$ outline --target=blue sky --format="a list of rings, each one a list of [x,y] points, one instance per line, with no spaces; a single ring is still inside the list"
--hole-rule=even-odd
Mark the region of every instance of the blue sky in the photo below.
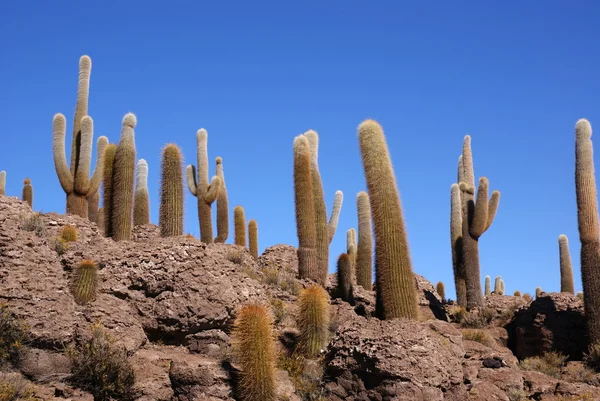
[[[600,130],[600,4],[594,1],[494,2],[456,1],[419,2],[335,0],[323,2],[192,2],[90,1],[6,1],[0,3],[0,97],[2,145],[0,149],[0,170],[7,170],[7,194],[20,195],[23,177],[31,177],[35,192],[34,206],[36,210],[64,212],[64,196],[52,163],[52,116],[59,111],[67,117],[67,149],[70,143],[77,84],[78,58],[87,53],[92,59],[89,113],[95,121],[95,139],[102,134],[118,142],[122,116],[130,111],[137,115],[136,141],[138,157],[148,160],[152,222],[158,221],[160,151],[165,144],[173,142],[182,148],[186,164],[195,163],[195,132],[206,127],[209,137],[210,173],[214,174],[214,157],[222,156],[231,206],[244,205],[247,219],[258,220],[260,249],[279,243],[297,245],[292,176],[292,144],[295,136],[313,128],[320,134],[320,165],[329,213],[336,189],[346,194],[339,227],[331,248],[331,271],[338,254],[345,250],[345,230],[356,226],[356,192],[366,189],[355,128],[365,118],[376,118],[384,127],[396,173],[408,231],[414,270],[434,283],[442,279],[454,299],[449,233],[450,186],[456,179],[456,166],[464,135],[471,134],[476,177],[488,176],[491,188],[503,192],[495,224],[480,238],[481,275],[503,276],[507,291],[534,292],[537,285],[548,291],[559,291],[558,234],[569,236],[577,291],[581,289],[574,177],[574,124],[583,116]],[[196,199],[186,191],[185,231],[198,235]],[[600,163],[600,142],[597,138],[596,164]]]

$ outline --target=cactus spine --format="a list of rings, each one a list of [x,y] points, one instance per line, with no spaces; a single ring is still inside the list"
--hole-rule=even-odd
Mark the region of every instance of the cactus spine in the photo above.
[[[599,228],[597,194],[594,163],[593,159],[592,130],[591,124],[585,119],[581,119],[576,122],[575,135],[576,158],[575,173],[577,206],[578,216],[578,228],[581,245],[581,270],[585,313],[590,344],[594,345],[600,342],[600,235]]]
[[[275,380],[275,364],[276,360],[275,343],[273,332],[273,320],[270,313],[264,306],[256,304],[248,304],[241,308],[235,320],[232,335],[233,352],[242,369],[239,375],[239,380],[237,384],[238,396],[241,401],[276,401]]]
[[[569,248],[568,239],[566,235],[562,234],[558,237],[559,247],[560,270],[561,282],[561,292],[568,292],[575,295],[574,284],[571,258]]]
[[[128,113],[123,117],[121,136],[115,154],[113,171],[112,192],[112,237],[114,241],[130,240],[132,231],[133,221],[134,181],[135,176],[136,158],[136,153],[134,131],[137,121],[134,114]]]
[[[234,207],[234,228],[235,244],[241,246],[246,247],[246,230],[245,215],[243,207],[238,205]]]
[[[315,212],[313,187],[313,183],[311,173],[311,162],[310,145],[308,139],[303,134],[295,138],[293,143],[294,159],[294,183],[296,226],[299,245],[297,250],[299,277],[301,279],[307,278],[319,282],[321,277],[318,268],[316,245],[317,238],[315,222]]]
[[[76,303],[82,305],[95,300],[98,283],[98,267],[96,263],[90,260],[84,260],[74,269],[70,289]]]
[[[217,200],[217,235],[214,239],[214,243],[223,243],[227,240],[229,232],[228,205],[228,196],[224,177],[222,161],[222,157],[216,157],[216,176],[220,178],[221,184]]]
[[[137,164],[136,175],[136,185],[134,195],[134,226],[144,225],[150,223],[150,209],[149,202],[148,179],[148,165],[145,159],[140,159]]]
[[[112,222],[112,205],[113,183],[114,161],[117,147],[116,144],[109,144],[106,148],[104,154],[103,188],[103,204],[104,208],[103,217],[104,222],[103,224],[104,228],[103,232],[105,237],[112,237],[113,233]]]
[[[488,275],[486,275],[485,278],[485,296],[490,296],[491,294],[491,277]]]
[[[92,222],[97,223],[98,221],[98,210],[100,198],[100,191],[98,190],[92,196],[88,198],[88,219]]]
[[[22,200],[26,202],[32,209],[33,207],[33,188],[31,184],[31,180],[29,178],[25,178],[24,181],[24,185],[22,191]]]
[[[397,184],[385,137],[381,127],[375,120],[365,120],[358,128],[358,134],[362,159],[370,201],[375,235],[375,250],[376,280],[378,293],[377,314],[380,318],[389,319],[404,317],[418,319],[418,312],[415,279],[413,274],[407,236]]]
[[[485,176],[479,179],[476,198],[475,197],[475,186],[472,153],[471,148],[471,139],[468,135],[464,137],[462,156],[459,162],[459,186],[461,193],[462,215],[462,262],[464,266],[467,295],[467,308],[482,307],[483,302],[480,279],[480,273],[478,239],[491,225],[497,211],[500,195],[500,191],[494,191],[488,201],[488,180]]]
[[[0,196],[5,196],[6,194],[6,188],[5,190],[6,184],[6,171],[2,170],[4,171],[0,171]]]
[[[315,358],[326,344],[328,340],[329,322],[329,297],[326,291],[319,285],[314,284],[301,291],[298,300],[298,316],[297,325],[300,333],[298,345],[301,352],[308,358]]]
[[[186,167],[187,182],[189,190],[197,199],[201,241],[208,244],[213,242],[212,218],[211,213],[211,205],[218,197],[222,183],[218,176],[214,176],[209,184],[208,177],[207,132],[205,129],[199,129],[196,134],[197,144],[197,176],[195,171],[195,167],[191,164]]]
[[[443,302],[446,299],[445,294],[445,288],[443,282],[439,281],[436,285],[436,291],[440,296]]]
[[[462,256],[462,215],[461,194],[459,185],[455,183],[451,187],[451,219],[450,230],[452,254],[453,272],[457,300],[457,304],[465,308],[467,304],[466,274]],[[462,155],[459,159],[459,173],[461,163]]]
[[[357,250],[355,267],[356,277],[356,284],[370,291],[372,287],[372,238],[371,211],[368,194],[363,190],[357,194],[358,233]]]
[[[255,261],[258,261],[258,231],[257,222],[252,218],[248,223],[248,234],[249,250]]]
[[[162,237],[179,236],[183,236],[184,204],[184,189],[182,169],[182,157],[181,152],[178,146],[174,144],[167,144],[163,150],[161,169],[161,199],[159,211],[159,224]]]
[[[342,299],[347,302],[351,302],[352,290],[352,265],[350,257],[347,253],[343,253],[338,257],[337,264],[337,286],[339,294]]]

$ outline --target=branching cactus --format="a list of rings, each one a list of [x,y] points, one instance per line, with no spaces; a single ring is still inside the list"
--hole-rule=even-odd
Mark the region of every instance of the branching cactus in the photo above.
[[[150,209],[149,202],[148,179],[148,165],[145,159],[140,159],[137,164],[136,175],[136,185],[134,195],[134,226],[144,225],[150,223]],[[163,153],[163,163],[165,156]]]
[[[404,318],[418,319],[417,295],[407,236],[398,189],[391,159],[382,127],[375,120],[365,120],[358,128],[358,135],[362,159],[370,201],[375,235],[375,255],[377,296],[378,300],[376,308],[377,315],[382,319]]]
[[[99,190],[95,192],[95,194],[88,198],[88,218],[91,222],[98,223],[98,212],[100,197],[100,190]]]
[[[575,295],[574,286],[573,273],[572,268],[572,264],[567,236],[563,234],[558,236],[559,250],[560,269],[561,285],[561,292],[568,292]]]
[[[585,119],[581,119],[576,123],[575,132],[575,143],[576,153],[575,176],[578,219],[578,228],[581,245],[581,271],[585,314],[587,322],[588,335],[591,345],[597,345],[600,341],[600,238],[598,214],[598,206],[592,143],[591,139],[592,133],[591,124]]]
[[[221,184],[218,196],[217,197],[217,235],[214,239],[214,243],[223,243],[227,240],[229,232],[228,205],[228,198],[224,175],[222,161],[222,157],[216,157],[216,175],[221,180]]]
[[[161,199],[159,211],[159,226],[162,237],[179,236],[183,236],[184,212],[184,187],[182,169],[182,157],[181,152],[178,146],[174,144],[167,144],[163,150],[161,169]]]
[[[238,205],[234,207],[234,230],[235,244],[241,246],[246,247],[246,232],[245,213],[243,207]]]
[[[462,157],[459,161],[459,186],[461,193],[462,215],[462,260],[464,266],[467,296],[467,309],[483,306],[480,276],[479,253],[478,241],[481,235],[491,226],[497,211],[500,195],[500,191],[494,191],[488,200],[488,190],[489,184],[486,176],[479,179],[476,199],[472,153],[471,148],[471,139],[468,134],[464,139]]]
[[[342,299],[347,302],[351,302],[353,282],[352,281],[352,264],[349,256],[347,253],[343,253],[338,257],[337,264],[337,286],[339,295]]]
[[[300,331],[298,345],[299,349],[307,358],[316,358],[323,347],[327,344],[329,329],[329,294],[319,285],[313,285],[301,291],[298,300],[298,313],[297,326]]]
[[[5,196],[6,194],[6,171],[2,170],[4,171],[0,171],[0,196]]]
[[[88,116],[82,116],[80,125],[76,120],[77,133],[73,137],[73,148],[71,156],[71,170],[66,161],[65,145],[66,123],[65,116],[59,113],[54,116],[53,123],[53,153],[55,169],[62,187],[67,195],[66,213],[88,218],[88,198],[92,197],[98,190],[102,179],[104,152],[105,148],[108,144],[108,139],[102,135],[97,142],[97,155],[96,166],[91,179],[89,178],[92,152],[93,128],[93,119]],[[76,111],[76,117],[80,113]]]
[[[258,262],[258,231],[257,222],[252,218],[248,223],[248,234],[249,250],[253,258]]]
[[[133,226],[133,214],[134,184],[136,161],[136,153],[134,129],[137,123],[136,115],[129,113],[123,117],[121,136],[115,154],[113,171],[112,192],[112,238],[116,241],[130,240]]]
[[[461,195],[459,185],[455,183],[451,187],[451,210],[450,229],[452,256],[453,270],[457,300],[457,304],[465,308],[467,304],[466,275],[462,255],[462,214]],[[459,158],[459,172],[461,162]]]
[[[297,250],[299,279],[311,279],[320,283],[324,284],[321,280],[321,275],[318,268],[316,244],[317,240],[315,221],[315,207],[312,176],[311,175],[311,160],[310,145],[308,139],[303,134],[295,138],[293,143],[294,159],[294,186],[295,204],[296,226],[299,245]]]
[[[117,147],[116,144],[109,144],[106,148],[104,152],[103,190],[103,204],[104,210],[103,214],[104,226],[103,232],[105,237],[112,237],[113,233],[112,222],[112,215],[113,210],[112,206],[113,198],[113,186],[114,164],[115,156]]]
[[[22,191],[22,200],[26,202],[32,209],[33,207],[33,188],[31,184],[31,180],[29,178],[25,178],[24,181],[24,185]]]
[[[206,129],[199,129],[196,134],[197,144],[197,175],[196,168],[191,164],[187,166],[187,182],[189,190],[197,199],[201,241],[208,244],[213,242],[213,238],[211,206],[215,201],[220,193],[221,181],[218,176],[214,176],[209,185],[208,176],[208,166],[207,143],[208,137]]]
[[[488,275],[486,275],[485,278],[485,291],[484,295],[486,296],[490,296],[491,294],[491,277]]]
[[[367,290],[372,290],[372,238],[371,209],[367,192],[362,191],[357,194],[357,211],[358,217],[357,250],[355,268],[356,280],[356,284]]]

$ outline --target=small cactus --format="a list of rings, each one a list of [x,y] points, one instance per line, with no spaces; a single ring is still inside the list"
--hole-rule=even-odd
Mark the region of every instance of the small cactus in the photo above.
[[[275,371],[276,361],[275,342],[273,332],[273,319],[268,309],[262,305],[254,304],[249,304],[242,307],[235,320],[232,335],[232,345],[234,355],[241,368],[237,385],[238,398],[242,401],[276,401],[275,380]]]
[[[150,209],[149,202],[148,179],[148,165],[145,159],[140,159],[137,164],[136,173],[136,183],[134,195],[134,213],[133,211],[134,226],[146,225],[150,223]]]
[[[516,290],[513,295],[513,296],[517,297],[521,297],[521,294],[519,290]]]
[[[343,193],[340,189],[334,193],[334,201],[331,215],[329,221],[328,225],[329,239],[329,244],[333,239],[339,222],[339,218],[343,202]]]
[[[500,291],[499,295],[504,295],[505,291],[505,284],[502,278],[500,281]]]
[[[443,302],[446,299],[445,294],[445,288],[443,282],[439,281],[436,285],[436,291],[440,296]]]
[[[73,242],[77,241],[78,237],[78,232],[76,227],[72,225],[65,225],[62,229],[61,234],[61,238],[66,241],[69,242]]]
[[[258,231],[257,222],[252,218],[248,223],[248,234],[249,250],[251,254],[255,261],[258,261]]]
[[[572,294],[575,294],[574,287],[573,274],[571,258],[569,248],[568,239],[566,235],[562,234],[558,237],[559,247],[560,273],[561,281],[561,292],[568,292]]]
[[[0,171],[0,196],[5,196],[6,194],[6,171],[2,170],[4,171]]]
[[[490,296],[491,294],[491,277],[488,275],[486,275],[485,278],[485,296]]]
[[[162,237],[179,236],[183,236],[184,212],[184,189],[182,169],[182,157],[181,152],[178,146],[174,144],[167,144],[163,150],[161,169],[161,199],[159,211],[159,226]]]
[[[83,260],[74,270],[70,289],[76,303],[80,305],[83,305],[94,300],[95,298],[98,285],[98,266],[94,261],[88,260]]]
[[[525,301],[530,302],[531,300],[531,295],[528,293],[524,293],[523,296],[522,296]]]
[[[354,228],[350,228],[347,232],[347,253],[349,257],[350,269],[351,277],[351,281],[353,284],[356,283],[356,268],[357,250],[356,235],[356,231]]]
[[[217,215],[217,235],[214,239],[214,243],[223,243],[227,240],[229,232],[228,205],[228,196],[224,177],[222,161],[222,157],[216,157],[216,176],[220,178],[221,184],[218,196],[216,201]]]
[[[329,331],[329,297],[326,291],[319,285],[312,285],[301,291],[298,300],[298,315],[297,326],[300,332],[298,345],[299,349],[306,357],[311,358],[317,357],[323,347],[327,344]]]
[[[501,283],[502,279],[501,276],[497,276],[495,279],[494,289],[494,293],[497,295],[499,295],[501,290]]]
[[[542,288],[540,287],[536,287],[535,294],[536,292],[536,299],[541,297],[543,292]]]
[[[241,246],[246,247],[246,230],[245,215],[243,207],[238,205],[234,209],[234,228],[235,244]]]
[[[346,253],[342,253],[338,258],[337,263],[337,286],[339,295],[342,299],[347,302],[351,302],[352,294],[352,288],[353,284],[352,279],[352,265],[350,256]]]
[[[97,224],[98,224],[98,213],[100,198],[100,192],[99,190],[95,192],[95,194],[88,198],[88,217],[89,221],[93,222]]]
[[[357,194],[357,206],[358,222],[356,262],[355,264],[356,284],[370,291],[372,288],[372,255],[373,249],[372,238],[371,209],[367,192],[362,191]]]
[[[112,237],[113,230],[112,227],[112,205],[113,183],[114,161],[117,147],[116,144],[108,144],[104,153],[104,161],[103,180],[102,184],[103,188],[103,213],[104,227],[103,232],[105,237]]]
[[[23,183],[24,185],[22,191],[22,200],[26,202],[32,209],[33,207],[33,188],[31,184],[31,180],[29,178],[25,178]]]

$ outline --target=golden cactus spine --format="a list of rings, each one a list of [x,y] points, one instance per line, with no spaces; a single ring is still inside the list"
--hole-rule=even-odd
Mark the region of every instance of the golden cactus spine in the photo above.
[[[485,278],[485,290],[484,295],[486,296],[490,296],[491,294],[491,277],[488,275],[486,275]]]
[[[436,284],[436,291],[440,296],[443,302],[446,298],[445,295],[445,288],[443,282],[442,283],[441,281]]]
[[[381,127],[375,120],[365,120],[358,128],[358,135],[361,153],[372,213],[375,236],[375,257],[377,292],[378,290],[377,314],[380,318],[389,319],[404,317],[418,319],[417,296],[409,249],[407,236],[397,184],[385,137]]]
[[[344,301],[349,302],[351,301],[352,293],[352,288],[353,284],[352,279],[352,265],[350,257],[347,253],[343,253],[338,257],[337,264],[337,286],[339,295]]]
[[[584,306],[589,340],[592,345],[600,343],[600,240],[597,193],[593,155],[593,147],[591,139],[592,133],[592,127],[588,120],[581,119],[576,122],[575,133],[575,172],[576,194],[578,217],[578,228],[581,245],[581,271],[583,290]]]
[[[4,171],[0,171],[0,196],[5,196],[6,194],[6,171],[2,170]]]
[[[32,209],[33,207],[33,188],[31,184],[31,180],[28,178],[24,179],[24,180],[22,192],[22,200],[26,202]]]
[[[299,245],[297,250],[298,260],[298,270],[300,279],[308,278],[321,283],[321,277],[318,267],[316,245],[317,238],[315,222],[314,193],[312,188],[313,184],[311,173],[311,160],[310,145],[308,139],[303,134],[295,138],[293,143],[294,163],[294,184],[295,206],[296,224],[298,240]]]
[[[320,351],[328,343],[329,325],[329,296],[325,290],[319,285],[314,284],[308,287],[300,292],[298,300],[298,311],[297,326],[299,330],[299,338],[298,345],[299,349],[306,357],[311,358],[317,357]]]
[[[148,165],[145,159],[140,159],[137,164],[136,173],[136,185],[134,195],[134,205],[133,222],[134,226],[145,225],[150,223],[150,209],[149,202],[148,179]]]
[[[246,230],[245,215],[243,207],[238,205],[234,209],[234,230],[235,244],[241,246],[246,247]]]
[[[573,273],[572,268],[572,264],[567,236],[563,234],[558,236],[559,250],[560,269],[561,285],[561,292],[568,292],[575,295],[574,286]]]
[[[367,192],[362,191],[357,194],[357,213],[358,217],[357,248],[355,268],[356,276],[356,284],[361,286],[365,289],[370,291],[372,288],[372,238],[371,209]]]
[[[83,260],[73,271],[73,275],[70,286],[71,293],[76,303],[80,305],[83,305],[94,300],[96,296],[98,284],[98,266],[93,260]]]
[[[228,205],[228,198],[223,169],[222,161],[222,157],[216,157],[216,176],[220,178],[221,184],[217,200],[217,235],[214,239],[214,243],[223,243],[227,240],[229,232]]]
[[[275,386],[276,356],[275,340],[273,332],[273,319],[268,309],[264,306],[256,304],[249,304],[242,307],[236,317],[232,334],[232,348],[236,361],[241,367],[237,384],[238,399],[242,401],[276,401],[276,396]]]
[[[451,187],[451,208],[450,229],[453,271],[455,284],[457,304],[465,308],[467,304],[466,275],[462,255],[462,226],[463,224],[462,215],[461,194],[459,185],[455,183]],[[459,158],[459,172],[461,162]]]
[[[112,208],[113,188],[114,163],[117,146],[116,144],[108,144],[104,152],[103,187],[103,218],[104,222],[103,224],[104,228],[103,232],[105,237],[112,237],[113,233],[112,222],[113,206]]]
[[[116,241],[130,240],[133,226],[133,214],[134,184],[136,161],[136,154],[134,129],[137,123],[136,115],[129,113],[123,117],[121,136],[115,154],[113,171],[112,192],[112,238]]]
[[[88,198],[88,218],[91,222],[98,223],[98,212],[100,197],[100,190],[98,190],[92,196]]]
[[[167,144],[163,150],[161,169],[161,199],[159,211],[159,226],[162,237],[179,236],[183,236],[184,212],[184,187],[182,170],[183,164],[181,152],[178,146],[174,144]]]
[[[200,237],[201,241],[208,244],[213,242],[213,237],[211,207],[219,195],[221,185],[221,181],[218,176],[214,176],[209,185],[208,176],[208,164],[207,143],[208,135],[206,129],[199,129],[196,134],[197,144],[197,176],[196,169],[192,164],[188,165],[186,170],[188,189],[197,199],[199,223],[200,227]]]
[[[258,231],[257,222],[252,218],[248,223],[248,235],[249,249],[250,253],[255,260],[258,261]]]

